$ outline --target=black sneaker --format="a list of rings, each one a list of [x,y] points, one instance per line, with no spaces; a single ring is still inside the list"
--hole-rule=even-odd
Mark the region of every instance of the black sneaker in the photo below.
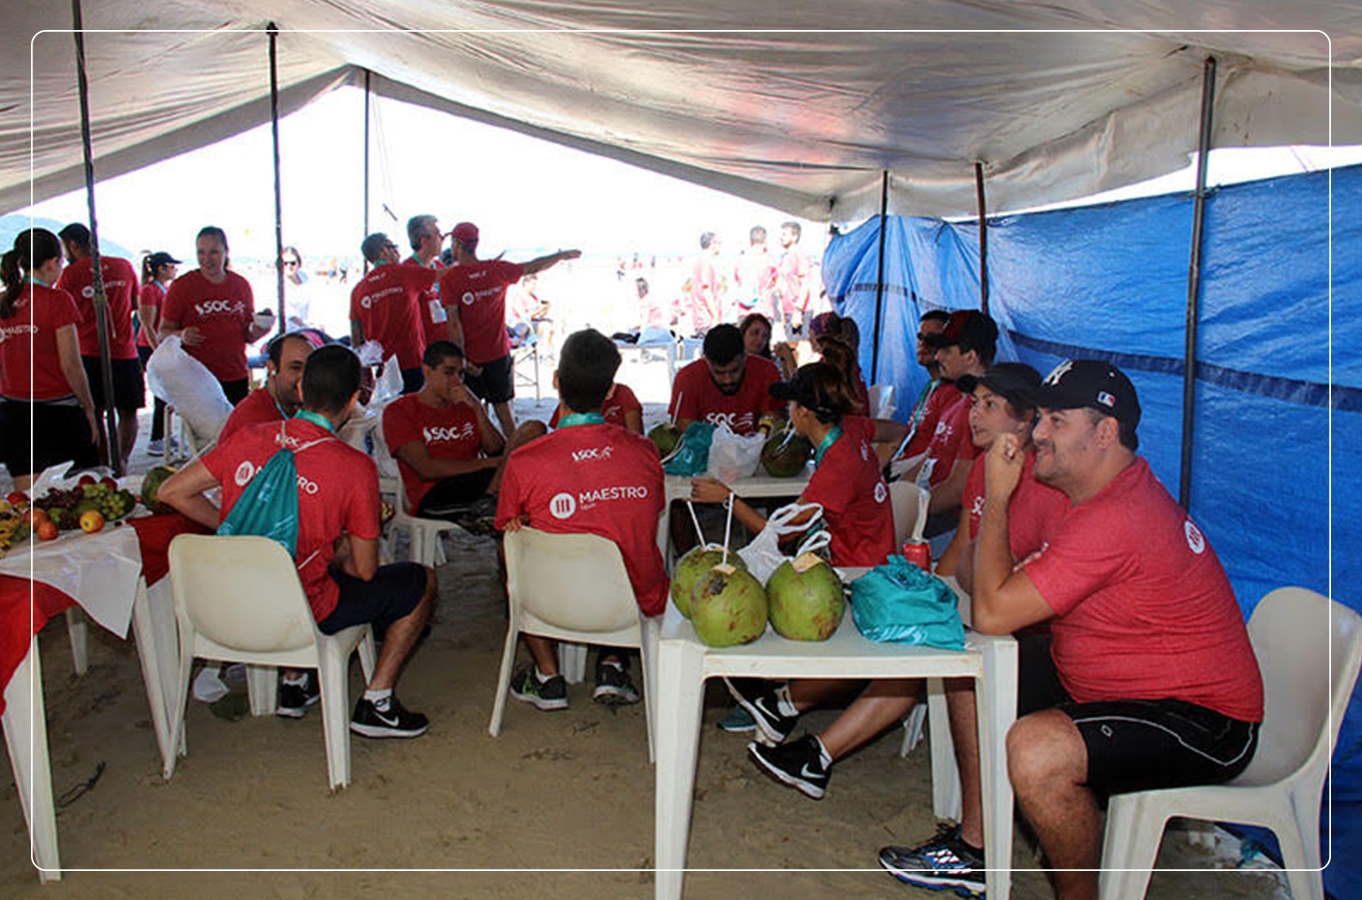
[[[563,675],[554,675],[541,683],[538,679],[535,667],[532,663],[516,672],[511,679],[510,692],[516,699],[533,704],[540,710],[555,710],[566,709],[569,705],[566,692],[566,683]]]
[[[777,781],[794,788],[815,800],[822,799],[825,794],[829,776],[829,768],[821,762],[822,751],[815,737],[810,734],[797,741],[773,747],[766,747],[754,742],[748,744],[748,753],[757,766]]]
[[[982,853],[970,847],[960,839],[960,826],[939,830],[937,836],[916,848],[888,846],[881,849],[878,857],[880,864],[896,878],[904,883],[935,890],[949,889],[963,897],[983,897],[985,893],[985,863]]]
[[[305,673],[303,684],[290,684],[281,680],[278,688],[276,710],[278,716],[297,719],[303,717],[307,707],[318,703],[320,699],[319,684],[315,671],[310,670]]]
[[[427,730],[429,722],[425,715],[408,711],[401,704],[394,693],[381,710],[374,702],[361,697],[356,704],[350,725],[351,731],[362,736],[373,738],[397,737],[406,738],[419,736]]]
[[[785,685],[756,678],[727,678],[723,679],[734,700],[752,716],[756,725],[756,735],[759,742],[771,746],[781,744],[793,730],[798,720],[798,715],[786,716],[779,711],[777,692]]]
[[[596,683],[593,693],[593,701],[609,705],[624,705],[637,703],[640,697],[623,662],[617,659],[597,662],[595,678]]]

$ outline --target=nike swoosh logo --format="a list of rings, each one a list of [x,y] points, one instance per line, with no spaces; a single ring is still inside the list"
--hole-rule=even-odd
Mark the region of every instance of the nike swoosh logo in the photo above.
[[[817,780],[823,778],[820,773],[810,770],[807,763],[801,767],[800,773],[804,778]]]
[[[383,724],[390,726],[396,726],[399,720],[397,714],[385,714],[375,707],[374,710],[376,716]]]

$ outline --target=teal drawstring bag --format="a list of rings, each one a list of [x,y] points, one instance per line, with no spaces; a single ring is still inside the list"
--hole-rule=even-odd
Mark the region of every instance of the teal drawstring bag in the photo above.
[[[280,425],[281,448],[254,473],[246,487],[217,529],[218,535],[248,535],[268,537],[279,542],[292,556],[296,556],[299,524],[298,479],[294,454],[331,438],[310,442],[292,451],[284,441],[284,427]],[[236,475],[246,474],[239,467]]]
[[[676,449],[663,463],[664,471],[669,475],[692,477],[705,474],[708,468],[710,449],[715,426],[709,423],[696,421],[689,424]]]
[[[852,615],[859,632],[869,640],[927,646],[959,651],[964,649],[964,628],[958,611],[956,594],[944,581],[908,562],[902,555],[890,555],[885,562],[851,583]]]

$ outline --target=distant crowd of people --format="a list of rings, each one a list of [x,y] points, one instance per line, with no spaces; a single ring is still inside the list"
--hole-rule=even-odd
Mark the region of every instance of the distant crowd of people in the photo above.
[[[792,222],[781,230],[786,255],[773,260],[756,228],[727,293],[711,262],[718,240],[707,233],[689,285],[683,332],[702,336],[702,356],[676,372],[667,413],[679,430],[703,422],[745,435],[791,430],[813,446],[812,468],[797,499],[816,506],[793,524],[827,529],[833,565],[875,567],[897,552],[889,484],[907,478],[928,491],[928,532],[942,549],[935,573],[953,577],[970,597],[974,629],[1019,637],[1018,719],[1005,739],[1011,781],[1064,900],[1096,897],[1101,805],[1111,793],[1231,780],[1254,756],[1264,692],[1239,606],[1206,535],[1160,484],[1138,452],[1141,409],[1135,386],[1116,366],[1092,359],[1065,360],[1044,377],[1024,362],[998,360],[999,330],[991,316],[975,310],[921,310],[916,350],[929,382],[901,420],[875,417],[862,371],[856,322],[827,309],[813,313],[807,271],[791,251],[800,236]],[[95,413],[104,403],[86,229],[72,224],[58,236],[38,228],[22,233],[0,263],[0,449],[16,480],[64,458],[90,463],[105,440],[126,457],[134,439],[143,386],[138,360],[172,334],[210,370],[235,407],[214,446],[164,483],[161,497],[204,527],[215,528],[280,445],[294,448],[299,481],[316,487],[299,493],[298,573],[323,633],[369,621],[385,635],[377,666],[352,715],[351,729],[367,737],[415,737],[428,729],[427,717],[404,707],[393,690],[436,601],[436,574],[419,563],[379,564],[380,506],[376,459],[336,437],[360,403],[366,373],[356,352],[310,330],[284,331],[268,344],[265,385],[250,392],[245,347],[275,325],[256,313],[248,283],[228,269],[226,235],[211,226],[197,236],[198,269],[175,278],[178,261],[163,252],[147,256],[140,277],[127,261],[103,258],[117,435],[103,436]],[[463,221],[445,236],[432,215],[409,222],[409,258],[382,232],[366,236],[360,249],[373,267],[351,291],[351,347],[375,343],[400,369],[403,393],[384,408],[379,433],[401,476],[400,504],[414,515],[488,524],[492,534],[521,529],[602,535],[619,547],[642,615],[659,616],[667,606],[668,574],[656,536],[666,497],[661,459],[645,436],[638,396],[615,379],[621,359],[616,341],[591,328],[563,340],[552,380],[560,402],[550,421],[515,422],[507,288],[579,253],[568,249],[520,263],[478,257],[479,228]],[[834,764],[902,719],[922,697],[919,681],[729,680],[736,707],[720,727],[754,736],[748,752],[759,770],[814,799],[825,796]],[[883,847],[878,862],[905,883],[982,895],[985,869],[973,681],[947,683],[950,724],[962,787],[963,819],[915,847]],[[567,708],[570,696],[551,640],[526,635],[530,660],[512,676],[511,695],[544,711]],[[742,498],[742,484],[701,475],[690,482],[690,501],[718,510],[725,503],[750,535],[763,532],[769,512]],[[637,702],[628,653],[604,647],[597,653],[593,699],[607,703]],[[280,714],[300,717],[316,698],[315,674],[290,670],[279,685]],[[793,735],[804,711],[836,702],[841,716],[817,733]],[[452,238],[452,264],[439,263],[445,237]],[[130,331],[135,292],[142,336]]]

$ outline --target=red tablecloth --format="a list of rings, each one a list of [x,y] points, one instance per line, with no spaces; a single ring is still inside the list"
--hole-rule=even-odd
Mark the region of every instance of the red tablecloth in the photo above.
[[[28,651],[32,637],[44,627],[49,619],[75,604],[76,600],[60,590],[44,583],[7,575],[0,575],[0,713],[4,711],[3,689]],[[179,514],[139,517],[128,521],[137,532],[143,576],[148,586],[161,579],[168,571],[168,545],[175,536],[182,533],[208,533],[208,529]],[[28,611],[31,607],[32,612],[31,623]]]

